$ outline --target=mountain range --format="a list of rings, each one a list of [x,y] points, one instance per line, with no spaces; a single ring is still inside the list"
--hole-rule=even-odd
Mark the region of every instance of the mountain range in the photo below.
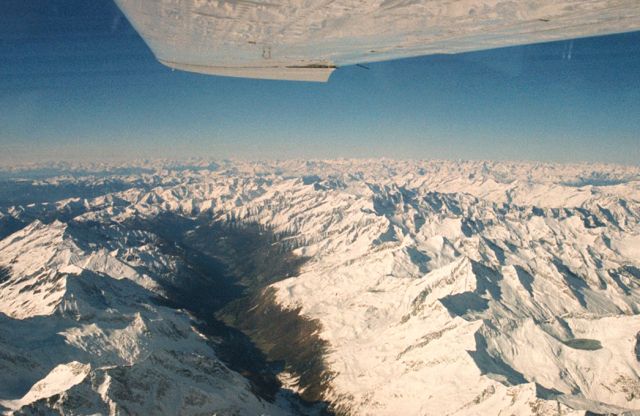
[[[640,404],[640,168],[634,166],[465,161],[403,161],[397,160],[261,161],[143,161],[118,164],[51,164],[3,168],[0,180],[0,411],[10,414],[88,414],[355,415],[543,415],[638,414]]]

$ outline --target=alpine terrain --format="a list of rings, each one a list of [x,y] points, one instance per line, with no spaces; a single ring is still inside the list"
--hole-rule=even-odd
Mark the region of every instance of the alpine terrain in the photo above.
[[[640,167],[609,165],[488,162],[357,160],[256,162],[144,161],[127,164],[55,164],[11,167],[0,170],[0,412],[7,414],[124,415],[547,415],[638,414],[640,410]]]

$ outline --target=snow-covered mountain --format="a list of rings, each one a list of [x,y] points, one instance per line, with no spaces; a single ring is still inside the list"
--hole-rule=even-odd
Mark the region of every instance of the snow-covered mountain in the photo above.
[[[307,414],[398,415],[571,414],[640,412],[640,168],[628,166],[436,161],[340,160],[334,161],[236,162],[229,161],[141,162],[129,165],[39,166],[16,167],[0,173],[0,251],[0,405],[7,413],[124,414]]]

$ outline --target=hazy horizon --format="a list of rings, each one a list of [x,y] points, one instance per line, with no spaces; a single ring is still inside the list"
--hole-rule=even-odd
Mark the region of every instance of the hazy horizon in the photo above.
[[[164,156],[148,157],[133,155],[129,157],[120,155],[115,157],[99,157],[82,159],[69,157],[45,158],[25,161],[15,160],[0,160],[0,170],[30,166],[49,166],[58,164],[72,166],[106,165],[111,166],[138,166],[143,164],[162,163],[192,163],[197,164],[227,162],[254,163],[318,162],[328,162],[351,161],[363,162],[368,161],[381,161],[434,162],[487,163],[558,165],[603,165],[635,167],[640,166],[640,161],[624,162],[614,162],[582,160],[569,160],[561,161],[534,159],[519,159],[439,157],[401,157],[379,156],[348,156],[326,157],[254,157],[232,156],[227,157],[205,156],[178,156],[174,157]]]

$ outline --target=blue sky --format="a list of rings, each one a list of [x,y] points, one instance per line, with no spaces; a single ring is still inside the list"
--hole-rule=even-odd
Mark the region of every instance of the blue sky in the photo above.
[[[7,11],[0,18],[0,149],[0,164],[48,160],[101,160],[166,157],[200,157],[264,159],[362,157],[574,161],[592,161],[637,164],[640,159],[640,32],[454,55],[441,55],[370,64],[368,70],[358,67],[340,67],[326,84],[223,78],[172,71],[160,65],[114,4],[104,0],[49,0],[8,0]]]

